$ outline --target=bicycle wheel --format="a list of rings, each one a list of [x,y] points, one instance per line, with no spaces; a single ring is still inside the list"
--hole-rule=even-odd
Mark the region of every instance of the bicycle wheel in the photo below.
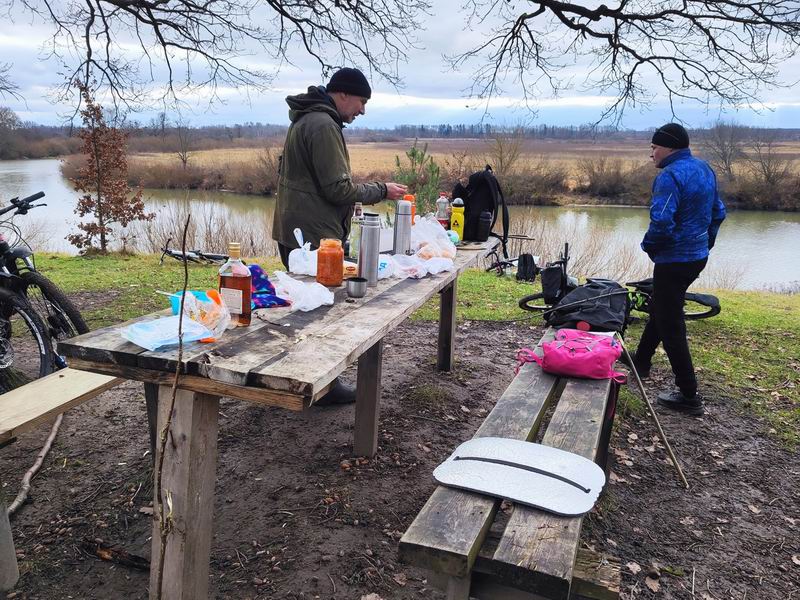
[[[696,320],[703,319],[715,316],[721,312],[721,307],[718,298],[712,295],[706,294],[699,294],[690,292],[685,294],[684,309],[684,315],[686,320]]]
[[[522,297],[518,304],[521,309],[528,311],[535,312],[539,311],[542,312],[552,308],[550,305],[545,304],[543,300],[545,294],[541,293],[537,293]],[[541,304],[530,304],[537,301],[541,301]]]
[[[54,356],[50,339],[40,318],[23,298],[7,290],[0,289],[0,394],[9,391],[54,371]]]

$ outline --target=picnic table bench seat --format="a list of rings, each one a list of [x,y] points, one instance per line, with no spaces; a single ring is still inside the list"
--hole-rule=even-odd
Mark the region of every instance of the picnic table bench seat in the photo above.
[[[438,486],[403,536],[398,547],[402,562],[428,570],[430,581],[446,589],[448,600],[475,598],[566,600],[580,598],[618,598],[620,568],[611,560],[579,549],[582,517],[562,517],[523,505],[513,505],[510,515],[498,514],[501,500],[472,492]],[[549,409],[553,409],[540,443],[572,452],[594,461],[604,467],[619,386],[610,380],[593,380],[559,377],[544,373],[537,363],[527,363],[519,371],[474,436],[533,441],[540,432]],[[548,329],[538,344],[552,338],[555,332]]]
[[[125,380],[115,377],[65,368],[0,395],[0,447],[13,443],[18,436],[33,429],[44,422],[122,383]],[[19,575],[12,535],[4,501],[0,497],[0,591],[10,590],[16,582]]]

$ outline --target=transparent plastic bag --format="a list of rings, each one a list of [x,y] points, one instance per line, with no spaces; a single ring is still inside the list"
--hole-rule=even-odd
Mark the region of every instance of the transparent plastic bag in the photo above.
[[[305,243],[302,247],[292,250],[289,255],[289,271],[294,274],[316,276],[317,266],[317,251],[310,250],[310,243]]]
[[[121,331],[122,337],[127,340],[150,351],[154,351],[166,346],[177,345],[179,341],[178,333],[179,315],[175,315],[148,321],[133,323]],[[213,333],[205,326],[190,318],[184,318],[182,326],[183,342],[187,343],[211,337]]]
[[[275,271],[274,274],[276,295],[291,302],[290,311],[294,312],[298,310],[307,312],[323,305],[332,305],[334,301],[334,294],[326,287],[316,282],[302,282],[294,279],[283,271]]]
[[[206,291],[208,302],[193,294],[187,294],[184,304],[184,314],[193,320],[205,326],[212,332],[212,336],[201,341],[216,341],[221,337],[225,330],[231,326],[230,312],[223,299],[217,290],[210,289]]]
[[[452,242],[443,226],[432,215],[428,215],[418,220],[413,228],[412,226],[411,236],[412,248],[420,259],[425,260],[432,258],[439,258],[454,259],[456,255],[456,247]]]

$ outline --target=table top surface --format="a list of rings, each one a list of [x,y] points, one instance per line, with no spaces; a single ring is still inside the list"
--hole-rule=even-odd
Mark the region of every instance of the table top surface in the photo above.
[[[254,311],[250,326],[228,330],[217,343],[194,342],[185,344],[182,357],[183,373],[195,381],[206,380],[218,384],[216,389],[225,395],[236,396],[235,389],[261,390],[308,398],[316,398],[326,391],[332,381],[364,352],[376,343],[434,295],[455,280],[460,272],[472,266],[499,242],[495,238],[485,243],[460,247],[455,260],[456,271],[427,276],[422,279],[381,279],[376,288],[369,288],[365,298],[348,299],[343,286],[334,290],[334,305],[321,307],[306,313],[299,311],[293,313],[285,306]],[[71,367],[147,381],[165,382],[164,375],[175,374],[178,358],[177,346],[157,351],[149,351],[123,339],[119,331],[133,322],[154,319],[169,313],[162,311],[88,333],[59,343],[59,353],[67,358]],[[224,386],[232,386],[232,393],[228,393]]]

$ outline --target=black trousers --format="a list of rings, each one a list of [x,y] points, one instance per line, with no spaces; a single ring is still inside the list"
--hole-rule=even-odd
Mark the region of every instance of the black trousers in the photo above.
[[[650,316],[643,333],[634,360],[637,366],[645,370],[649,369],[658,344],[662,343],[674,373],[676,385],[687,398],[695,397],[697,390],[697,383],[686,336],[686,329],[683,308],[685,294],[688,288],[698,277],[706,265],[707,258],[694,262],[656,264],[654,268],[653,281],[653,296],[651,300]]]
[[[289,262],[289,255],[292,249],[293,249],[278,242],[277,244],[281,260],[284,266],[288,272]]]

